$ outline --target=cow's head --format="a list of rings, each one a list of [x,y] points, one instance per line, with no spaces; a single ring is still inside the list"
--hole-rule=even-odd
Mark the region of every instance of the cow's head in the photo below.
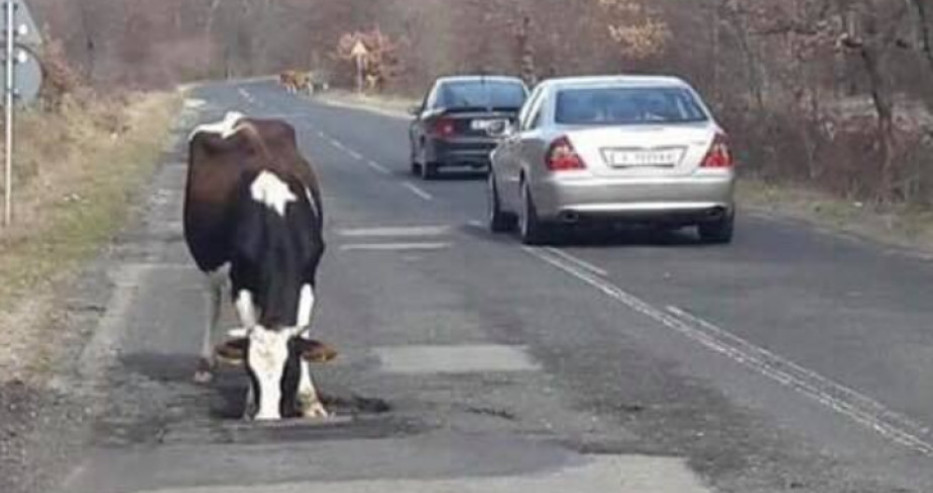
[[[231,275],[237,311],[245,333],[241,342],[246,366],[251,382],[257,420],[277,419],[294,409],[302,393],[314,392],[305,361],[321,358],[322,346],[302,336],[311,326],[315,303],[315,273],[324,248],[319,213],[311,195],[297,179],[284,178],[270,171],[262,171],[250,178],[238,204],[235,250],[231,267]]]

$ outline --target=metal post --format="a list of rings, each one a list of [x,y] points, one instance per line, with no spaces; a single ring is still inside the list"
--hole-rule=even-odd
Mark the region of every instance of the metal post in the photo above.
[[[15,17],[13,0],[9,0],[4,3],[6,18],[6,47],[5,51],[6,55],[5,108],[5,182],[4,209],[4,225],[9,226],[12,222],[12,193],[13,189],[12,182],[13,130],[14,63],[14,23]]]
[[[364,87],[364,61],[362,55],[356,55],[357,75],[357,92],[362,94]]]

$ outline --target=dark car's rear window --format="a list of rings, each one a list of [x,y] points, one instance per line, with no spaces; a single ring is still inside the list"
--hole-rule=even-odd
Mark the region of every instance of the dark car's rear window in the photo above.
[[[708,120],[707,116],[691,92],[685,88],[671,87],[612,87],[610,88],[591,88],[565,89],[558,92],[556,104],[555,121],[560,124],[577,125],[612,125],[701,122]]]
[[[526,97],[524,86],[518,82],[490,81],[475,80],[477,81],[460,81],[444,83],[440,89],[437,106],[450,109],[467,108],[512,108],[516,109],[521,107]]]

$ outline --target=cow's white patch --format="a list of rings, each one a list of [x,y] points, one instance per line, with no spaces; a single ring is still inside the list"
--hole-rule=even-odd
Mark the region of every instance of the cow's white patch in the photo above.
[[[257,325],[257,321],[256,310],[252,294],[249,290],[239,290],[235,304],[242,327],[250,329]]]
[[[241,113],[233,111],[227,113],[221,121],[213,123],[200,125],[195,128],[189,136],[189,141],[200,133],[214,133],[219,135],[225,139],[236,133],[237,129],[237,124],[246,116]]]
[[[312,318],[315,301],[313,290],[309,284],[304,284],[301,289],[300,294],[299,303],[296,321],[297,329],[301,330],[310,327]]]
[[[227,337],[230,338],[237,339],[244,338],[248,337],[248,332],[249,332],[247,328],[238,327],[238,328],[229,329],[227,332]]]
[[[289,354],[288,343],[291,337],[290,332],[270,330],[258,325],[250,331],[248,355],[248,365],[255,378],[258,385],[259,397],[259,404],[255,420],[276,420],[281,418],[280,406],[281,396],[281,381]]]
[[[252,198],[256,201],[263,204],[276,211],[279,215],[284,217],[287,204],[298,199],[288,187],[287,184],[274,174],[264,170],[255,179],[250,187]]]

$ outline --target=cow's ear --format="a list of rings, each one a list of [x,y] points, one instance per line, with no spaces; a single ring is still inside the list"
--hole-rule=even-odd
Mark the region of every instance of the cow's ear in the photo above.
[[[297,337],[295,340],[296,348],[302,358],[307,361],[313,363],[326,363],[331,361],[337,357],[337,351],[332,347],[322,342],[314,340]]]
[[[242,364],[246,357],[246,353],[248,345],[248,339],[244,337],[242,338],[237,338],[226,341],[220,344],[215,347],[215,355],[218,359],[230,364],[235,365]]]

